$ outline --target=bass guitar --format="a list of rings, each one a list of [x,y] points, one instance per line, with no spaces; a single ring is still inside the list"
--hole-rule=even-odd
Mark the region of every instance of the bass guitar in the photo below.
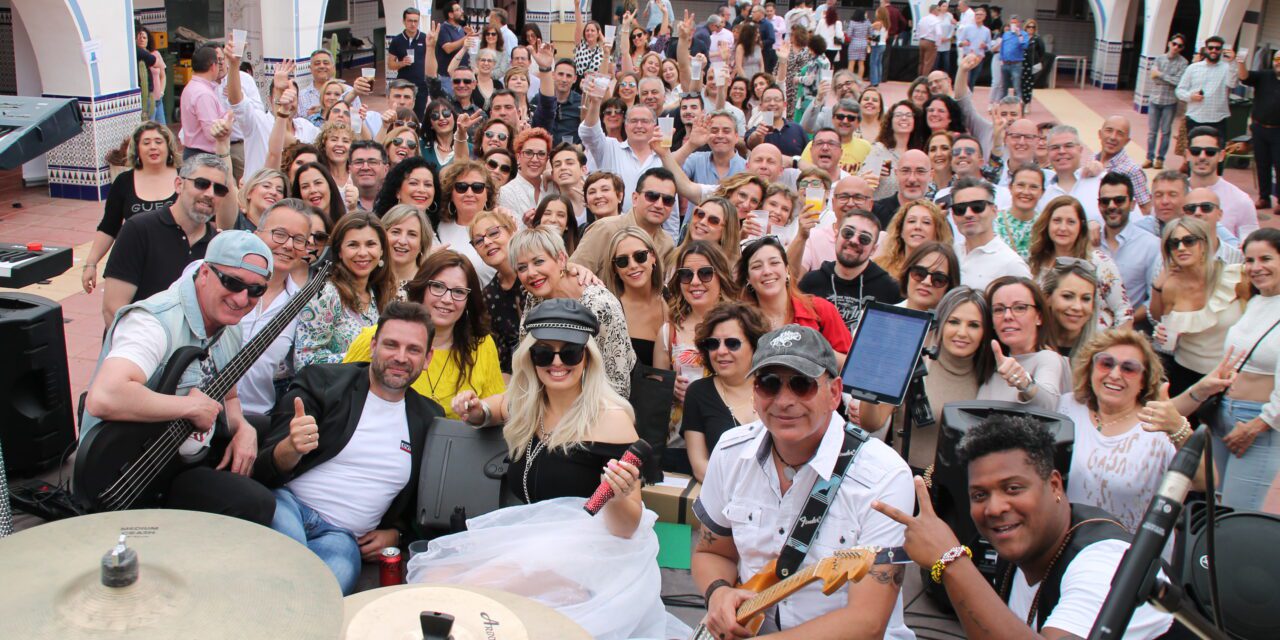
[[[739,606],[736,613],[737,622],[756,635],[765,620],[765,613],[776,604],[810,583],[822,580],[822,593],[828,596],[838,590],[847,582],[859,582],[875,564],[901,564],[909,561],[905,552],[901,547],[886,549],[862,546],[836,551],[833,555],[797,571],[787,578],[779,580],[775,573],[776,560],[772,561],[747,581],[736,588],[757,592]],[[699,625],[690,640],[718,640],[703,624]]]
[[[159,507],[163,505],[165,493],[175,476],[192,465],[184,462],[178,454],[180,447],[196,429],[185,418],[162,423],[136,423],[104,421],[91,431],[79,445],[73,475],[73,487],[76,498],[93,512]],[[220,402],[311,299],[319,292],[326,282],[332,263],[324,262],[307,283],[200,391]],[[196,360],[207,357],[207,350],[195,346],[179,348],[171,355],[152,391],[172,395],[188,366]],[[205,456],[216,454],[213,448]]]

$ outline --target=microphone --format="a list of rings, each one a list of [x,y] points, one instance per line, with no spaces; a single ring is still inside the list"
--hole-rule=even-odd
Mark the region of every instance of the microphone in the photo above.
[[[586,512],[593,516],[597,514],[609,500],[614,497],[614,491],[607,481],[602,481],[591,497],[584,505]],[[638,468],[642,466],[644,461],[652,452],[652,447],[647,441],[640,439],[631,445],[621,458],[621,462],[626,462]]]
[[[1209,436],[1207,427],[1201,426],[1188,439],[1175,456],[1147,510],[1129,548],[1122,558],[1111,583],[1111,588],[1102,606],[1089,636],[1089,640],[1119,639],[1123,636],[1137,606],[1148,599],[1153,590],[1161,553],[1173,529],[1177,524],[1184,501],[1201,460]]]

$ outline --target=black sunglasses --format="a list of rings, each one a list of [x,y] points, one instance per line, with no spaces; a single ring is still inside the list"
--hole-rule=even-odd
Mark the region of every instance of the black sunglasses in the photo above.
[[[696,272],[690,268],[680,268],[676,270],[675,274],[680,284],[686,285],[691,284],[696,274],[699,281],[703,283],[709,283],[716,275],[714,268],[709,266],[697,268]]]
[[[774,399],[781,391],[784,384],[788,387],[793,395],[802,400],[807,400],[815,396],[819,385],[816,379],[800,375],[792,375],[786,378],[774,373],[766,373],[756,377],[754,381],[754,389],[756,393],[765,398]]]
[[[671,206],[675,203],[676,197],[675,195],[670,195],[652,191],[646,191],[642,193],[644,197],[649,203],[654,203],[660,200],[667,206]]]
[[[934,288],[947,288],[951,283],[951,279],[948,274],[938,271],[930,271],[925,266],[916,265],[908,268],[907,272],[913,281],[922,284],[927,276]]]
[[[1198,211],[1204,214],[1209,214],[1217,209],[1217,205],[1211,202],[1202,202],[1198,203],[1188,203],[1183,205],[1183,211],[1187,214],[1194,214]]]
[[[694,210],[693,214],[696,219],[705,219],[707,223],[713,226],[719,226],[723,221],[720,216],[712,214],[707,214],[705,210],[698,208]]]
[[[483,182],[474,182],[470,183],[464,182],[458,182],[454,184],[454,191],[459,195],[467,193],[468,189],[477,194],[483,194],[487,189],[487,184]]]
[[[708,353],[716,351],[720,348],[722,342],[721,338],[709,337],[699,341],[698,346]],[[738,338],[725,338],[722,343],[729,352],[736,352],[743,346],[743,341]]]
[[[845,113],[834,114],[834,118],[841,121],[852,122],[858,121],[861,118],[857,115]]]
[[[969,202],[952,203],[951,208],[954,214],[958,216],[964,216],[970,210],[979,215],[983,214],[986,210],[990,203],[987,201],[973,201]]]
[[[486,166],[492,170],[501,171],[509,174],[512,168],[511,165],[498,163],[492,160],[488,160],[490,161],[486,161]]]
[[[205,263],[208,268],[219,280],[224,288],[233,294],[247,291],[250,298],[259,298],[264,295],[267,289],[267,284],[249,284],[240,279],[222,272],[215,268],[211,264]]]
[[[308,238],[308,245],[320,245],[328,243],[330,236],[329,232],[319,231],[310,234]]]
[[[1221,149],[1215,146],[1204,147],[1196,146],[1188,146],[1188,154],[1191,156],[1214,156],[1218,155]]]
[[[429,115],[431,120],[444,120],[449,118],[453,116],[452,111],[446,109],[442,110],[439,110]],[[459,80],[454,82],[462,83],[465,81]]]
[[[637,265],[642,265],[648,262],[650,253],[649,250],[641,250],[633,253],[629,256],[624,254],[624,255],[615,256],[612,261],[615,267],[621,269],[627,268],[633,259]]]
[[[506,142],[509,138],[508,134],[504,132],[494,131],[485,131],[483,135],[487,139],[496,139],[502,142]]]
[[[412,150],[417,148],[418,144],[417,140],[397,137],[391,140],[389,144],[396,146],[402,146],[408,149]]]
[[[850,240],[856,238],[858,244],[862,246],[869,246],[873,243],[875,238],[869,233],[865,232],[861,232],[851,227],[842,227],[840,230],[840,235],[843,240]]]
[[[214,190],[214,194],[219,197],[225,197],[229,192],[229,188],[224,184],[201,177],[190,179],[192,183],[198,191],[203,192],[208,190],[212,186]]]
[[[554,358],[558,355],[561,363],[566,366],[575,366],[583,361],[585,353],[585,345],[575,344],[565,344],[557,351],[551,346],[543,344],[535,344],[529,348],[529,354],[534,365],[538,367],[548,367],[552,365]]]
[[[1099,196],[1098,201],[1100,205],[1104,207],[1110,206],[1113,204],[1118,205],[1122,205],[1128,202],[1128,196],[1119,196],[1105,197]]]
[[[1169,238],[1166,242],[1166,249],[1171,252],[1178,250],[1180,246],[1184,246],[1189,249],[1194,247],[1202,242],[1202,238],[1195,236],[1185,236],[1180,238]]]

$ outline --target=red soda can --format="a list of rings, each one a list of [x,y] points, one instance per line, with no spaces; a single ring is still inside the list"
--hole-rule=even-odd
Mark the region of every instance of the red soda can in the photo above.
[[[387,547],[382,550],[380,558],[380,586],[390,586],[399,585],[404,583],[404,566],[400,550],[396,547]]]

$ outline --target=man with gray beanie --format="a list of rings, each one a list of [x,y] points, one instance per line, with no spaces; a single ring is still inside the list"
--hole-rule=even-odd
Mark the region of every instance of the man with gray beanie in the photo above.
[[[244,417],[234,388],[219,402],[202,391],[242,348],[242,337],[238,322],[251,311],[265,291],[273,268],[272,253],[261,239],[246,231],[224,231],[207,244],[203,262],[163,291],[119,309],[110,325],[87,396],[80,434],[82,442],[97,428],[130,429],[129,423],[163,423],[180,419],[190,422],[193,429],[176,453],[189,467],[178,473],[164,493],[164,507],[218,513],[270,525],[276,500],[266,488],[249,478],[258,450],[257,433]],[[189,345],[208,350],[208,357],[192,362],[182,374],[174,396],[153,391],[174,352]]]
[[[704,624],[714,637],[744,637],[754,635],[736,622],[735,609],[755,593],[732,587],[760,572],[771,559],[778,558],[779,576],[792,575],[799,567],[815,564],[838,550],[860,545],[891,547],[904,543],[904,528],[870,507],[875,500],[909,512],[913,507],[913,487],[908,466],[891,448],[843,419],[837,411],[843,389],[834,349],[817,331],[791,323],[762,336],[752,359],[754,404],[759,420],[731,429],[722,436],[711,454],[701,493],[693,508],[704,527],[692,557],[692,575],[709,604]],[[903,640],[915,637],[904,625],[900,590],[904,577],[903,567],[879,558],[864,579],[826,597],[816,587],[799,590],[768,613],[763,632],[795,628],[804,637],[826,636],[856,629],[867,636]],[[729,347],[712,338],[711,354]]]

